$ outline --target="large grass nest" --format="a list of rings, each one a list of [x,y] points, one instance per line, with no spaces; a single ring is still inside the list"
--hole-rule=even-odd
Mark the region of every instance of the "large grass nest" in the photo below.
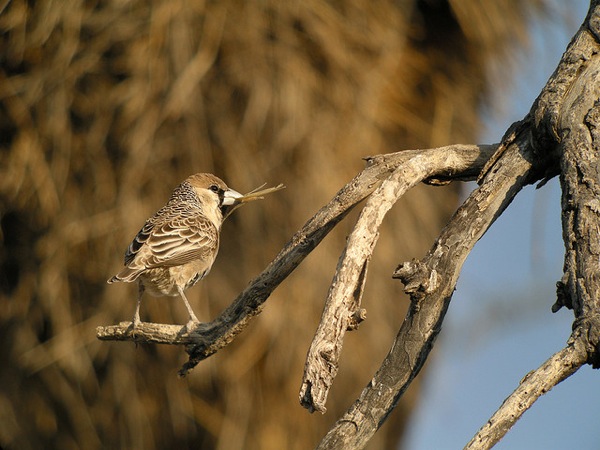
[[[297,396],[305,357],[351,218],[342,223],[274,294],[252,326],[235,343],[203,363],[183,381],[175,373],[185,357],[180,348],[99,342],[94,335],[95,326],[132,319],[137,289],[130,285],[107,285],[105,280],[119,269],[124,250],[146,218],[163,205],[172,189],[192,172],[215,172],[236,190],[245,192],[264,182],[287,184],[287,189],[237,211],[223,226],[221,251],[210,275],[187,295],[201,320],[212,320],[271,259],[296,230],[362,167],[361,157],[382,152],[476,140],[478,109],[487,89],[486,66],[506,55],[515,41],[526,35],[526,6],[541,2],[419,1],[199,2],[180,0],[88,2],[12,0],[1,10],[0,133],[1,295],[0,445],[5,448],[134,448],[305,449],[313,446],[373,375],[403,318],[405,308],[400,285],[389,277],[397,263],[423,254],[455,206],[455,188],[418,188],[389,215],[371,266],[364,299],[369,316],[358,332],[349,337],[326,415],[311,415],[299,406]],[[187,315],[179,300],[147,298],[142,305],[142,321],[184,323]],[[373,443],[373,448],[393,448],[418,391],[414,386]]]

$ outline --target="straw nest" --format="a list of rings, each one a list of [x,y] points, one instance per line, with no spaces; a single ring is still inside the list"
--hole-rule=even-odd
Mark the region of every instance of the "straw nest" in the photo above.
[[[120,267],[124,250],[146,218],[164,203],[172,189],[192,172],[215,172],[235,189],[244,192],[264,182],[286,184],[287,189],[238,210],[223,226],[221,251],[210,275],[188,294],[201,320],[213,319],[268,262],[299,227],[362,167],[361,156],[476,139],[478,107],[487,87],[485,68],[502,56],[525,31],[524,1],[387,1],[351,0],[343,2],[195,1],[178,0],[89,2],[54,0],[35,2],[12,0],[1,10],[0,127],[1,286],[2,308],[0,315],[1,357],[0,444],[9,448],[211,448],[310,449],[365,385],[387,351],[405,312],[401,286],[389,277],[397,262],[422,255],[455,206],[455,188],[418,188],[389,215],[371,266],[364,299],[369,318],[348,340],[326,415],[310,415],[298,405],[297,396],[304,359],[345,237],[353,221],[347,218],[273,295],[264,311],[234,344],[201,364],[186,380],[177,379],[176,371],[184,357],[180,348],[97,342],[94,326],[131,319],[137,291],[130,285],[107,286],[106,279]],[[147,298],[142,306],[142,321],[185,323],[186,313],[179,301]],[[414,387],[373,442],[373,448],[393,447],[418,392]]]

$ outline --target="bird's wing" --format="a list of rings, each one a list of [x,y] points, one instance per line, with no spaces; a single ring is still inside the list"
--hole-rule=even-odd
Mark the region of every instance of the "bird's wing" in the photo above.
[[[193,260],[210,258],[214,258],[218,247],[218,229],[207,219],[200,216],[181,217],[158,223],[147,222],[130,245],[125,256],[125,265],[134,268],[146,269],[163,266],[172,266],[184,264]]]

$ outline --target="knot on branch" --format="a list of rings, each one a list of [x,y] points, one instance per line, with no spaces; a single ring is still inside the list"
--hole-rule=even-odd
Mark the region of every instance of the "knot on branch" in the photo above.
[[[347,331],[353,331],[357,330],[360,324],[366,319],[367,315],[367,311],[363,308],[359,308],[352,314],[348,317]]]
[[[576,319],[573,325],[573,331],[569,343],[577,340],[584,344],[588,356],[586,362],[596,369],[600,368],[600,313],[594,313]]]
[[[556,283],[556,290],[557,298],[556,302],[552,306],[551,311],[554,313],[558,312],[563,306],[567,308],[572,310],[573,306],[571,296],[569,295],[568,282],[568,274],[565,273],[562,279]]]
[[[419,300],[428,294],[430,294],[438,288],[440,281],[436,269],[431,269],[421,261],[414,260],[400,264],[393,273],[392,277],[401,281],[405,286],[404,291],[411,296],[412,301]]]

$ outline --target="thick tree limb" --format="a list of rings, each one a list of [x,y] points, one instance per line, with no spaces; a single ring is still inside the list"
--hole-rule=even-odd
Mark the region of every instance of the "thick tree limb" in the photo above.
[[[172,338],[173,330],[167,325],[164,336],[158,324],[141,323],[133,335],[128,323],[97,328],[97,338],[104,340],[127,340],[145,343],[143,336],[148,336],[148,342],[177,344],[186,343],[189,360],[180,371],[180,375],[184,376],[200,362],[228,344],[247,326],[252,318],[261,312],[264,303],[271,293],[300,263],[321,241],[328,233],[353,207],[372,193],[379,185],[399,164],[424,152],[438,151],[462,154],[462,164],[447,171],[439,171],[436,178],[447,179],[474,179],[497,146],[491,145],[453,145],[429,150],[410,150],[367,158],[367,167],[338,192],[332,200],[315,214],[292,238],[263,272],[251,282],[248,286],[218,318],[186,336],[181,334],[181,326],[177,339]]]
[[[597,102],[600,96],[599,24],[600,20],[598,2],[592,2],[589,14],[536,103],[535,116],[539,135],[552,135],[560,144],[556,147],[560,156],[562,199],[563,234],[566,248],[564,277],[558,284],[558,297],[553,309],[554,313],[564,306],[574,309],[576,318],[569,346],[555,355],[529,377],[504,403],[485,426],[480,429],[467,448],[489,448],[498,441],[538,397],[586,363],[598,366],[598,345],[600,334],[600,295],[598,259],[600,255],[600,246],[598,242],[598,228],[600,208],[600,190],[598,177],[600,116]]]
[[[553,356],[522,383],[468,444],[468,449],[486,449],[498,442],[538,397],[573,373],[583,364],[589,363],[596,367],[600,366],[600,268],[598,264],[600,257],[600,181],[598,177],[600,158],[600,18],[599,1],[593,1],[585,21],[563,56],[559,65],[535,103],[532,112],[536,126],[534,130],[538,149],[555,150],[555,160],[560,162],[560,178],[562,190],[562,223],[566,252],[563,278],[557,285],[557,300],[552,309],[554,313],[564,306],[573,309],[576,317],[574,329],[567,347]],[[553,138],[558,145],[551,145]]]

